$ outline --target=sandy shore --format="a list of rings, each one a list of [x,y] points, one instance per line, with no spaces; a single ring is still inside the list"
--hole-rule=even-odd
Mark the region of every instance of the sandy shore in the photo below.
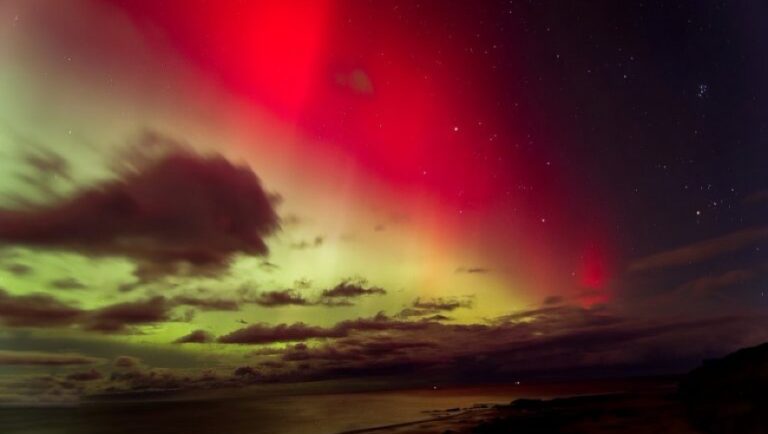
[[[381,434],[399,433],[422,434],[474,433],[481,434],[510,433],[619,433],[623,434],[646,433],[698,433],[688,423],[683,407],[675,397],[665,392],[635,394],[613,394],[544,400],[532,400],[522,399],[503,406],[480,406],[464,409],[451,409],[433,412],[431,418],[413,422],[345,432],[344,434],[376,433]]]

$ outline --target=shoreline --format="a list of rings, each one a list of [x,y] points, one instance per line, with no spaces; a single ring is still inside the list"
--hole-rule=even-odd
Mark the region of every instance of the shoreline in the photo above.
[[[344,431],[336,434],[365,434],[369,433],[402,434],[454,434],[477,433],[489,434],[513,432],[547,432],[556,433],[562,430],[606,434],[628,434],[652,432],[674,432],[682,434],[697,433],[688,422],[681,402],[668,391],[650,392],[623,392],[595,394],[547,399],[517,399],[508,404],[459,409],[456,413],[408,422]]]

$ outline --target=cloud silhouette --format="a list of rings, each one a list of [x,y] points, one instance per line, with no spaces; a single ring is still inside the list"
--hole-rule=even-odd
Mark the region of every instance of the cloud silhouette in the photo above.
[[[743,249],[768,238],[768,227],[760,227],[735,232],[718,237],[684,246],[637,259],[629,265],[629,272],[642,272],[657,269],[676,267],[702,262],[724,254]]]
[[[465,297],[461,298],[453,297],[439,298],[425,299],[419,298],[415,299],[410,307],[402,309],[396,316],[400,318],[435,316],[441,320],[448,319],[440,317],[443,312],[451,312],[460,308],[470,308],[474,305],[471,297]]]
[[[29,275],[33,271],[32,267],[25,264],[16,263],[12,263],[5,266],[4,269],[13,274],[17,276],[22,276]]]
[[[457,274],[458,273],[477,274],[485,274],[490,272],[491,270],[489,268],[481,267],[460,267],[456,269]]]
[[[311,240],[303,240],[290,244],[291,248],[299,250],[303,250],[311,248],[316,248],[322,246],[325,240],[324,236],[316,236]]]
[[[302,322],[291,324],[280,324],[272,327],[266,324],[256,324],[236,330],[219,338],[218,341],[222,343],[247,344],[263,344],[281,342],[300,341],[317,338],[337,338],[347,336],[354,331],[416,330],[425,328],[428,324],[427,322],[412,322],[393,319],[380,312],[376,316],[369,318],[364,318],[342,321],[329,328],[308,325]]]
[[[275,307],[291,305],[310,305],[309,301],[296,291],[289,289],[284,290],[267,291],[259,293],[255,296],[245,298],[246,302],[258,304],[263,307]]]
[[[173,306],[165,297],[158,296],[143,300],[113,304],[88,312],[82,323],[87,330],[109,333],[127,332],[133,326],[151,324],[170,320],[169,314]]]
[[[123,257],[133,260],[138,266],[137,275],[144,280],[185,271],[191,273],[209,273],[225,269],[235,254],[266,255],[268,251],[265,238],[279,229],[279,220],[274,208],[275,197],[265,192],[258,177],[247,167],[235,165],[220,156],[203,156],[184,151],[180,147],[155,161],[140,161],[130,170],[124,170],[118,179],[82,189],[70,197],[49,205],[17,210],[0,208],[0,241],[9,244],[74,252],[94,257],[107,256]]]
[[[204,311],[236,311],[240,309],[238,301],[233,299],[204,297],[198,297],[186,295],[178,295],[180,296],[173,297],[170,302],[175,305],[182,305],[194,307]]]
[[[0,365],[27,365],[50,366],[87,365],[96,364],[102,362],[102,359],[96,358],[74,353],[55,353],[24,351],[18,351],[0,350]]]
[[[29,326],[34,327],[46,327],[65,326],[73,324],[80,320],[84,312],[80,309],[66,304],[49,295],[41,294],[19,295],[15,296],[0,288],[0,323],[6,326],[17,327]]]
[[[322,298],[351,298],[369,295],[385,295],[387,291],[382,288],[374,286],[368,287],[364,286],[368,283],[364,280],[345,280],[333,287],[322,292]]]
[[[173,342],[178,343],[205,343],[213,341],[213,337],[207,332],[203,330],[195,330],[190,333],[181,337]]]
[[[51,287],[58,289],[67,290],[80,289],[84,289],[88,287],[78,280],[72,277],[57,279],[50,282]]]
[[[271,326],[264,324],[256,324],[236,330],[228,334],[219,337],[218,342],[224,343],[241,344],[262,344],[278,342],[300,341],[313,338],[323,338],[332,336],[332,331],[320,327],[310,326],[301,322],[290,324],[280,324],[276,326]]]

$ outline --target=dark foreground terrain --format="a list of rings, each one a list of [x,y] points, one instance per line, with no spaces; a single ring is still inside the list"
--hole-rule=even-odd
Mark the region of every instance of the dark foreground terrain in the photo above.
[[[424,421],[356,431],[360,433],[463,433],[486,434],[507,433],[526,434],[581,433],[655,433],[752,434],[768,433],[768,343],[763,345],[738,351],[721,359],[706,362],[683,378],[677,388],[543,400],[519,399],[508,405],[445,410]]]

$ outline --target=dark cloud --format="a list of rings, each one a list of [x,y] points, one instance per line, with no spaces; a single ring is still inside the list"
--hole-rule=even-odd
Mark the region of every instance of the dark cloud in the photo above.
[[[425,299],[417,298],[413,303],[414,308],[432,311],[452,311],[459,308],[471,308],[473,304],[471,298],[441,298]]]
[[[701,296],[710,295],[715,291],[740,285],[756,278],[760,273],[755,270],[737,269],[739,270],[732,270],[718,274],[713,274],[700,277],[680,285],[677,289],[684,292],[689,295],[694,295]]]
[[[203,330],[195,330],[190,333],[181,337],[173,342],[178,343],[204,343],[211,342],[215,339],[207,332]]]
[[[398,318],[405,319],[413,317],[423,317],[433,315],[435,311],[431,311],[422,309],[415,309],[410,307],[403,309],[395,315]]]
[[[132,332],[135,326],[149,325],[172,320],[171,311],[176,307],[182,305],[190,305],[206,310],[231,310],[230,302],[217,299],[191,298],[170,299],[160,296],[134,301],[117,303],[90,310],[85,310],[66,304],[47,294],[11,295],[0,288],[0,324],[10,327],[64,327],[77,326],[86,330],[107,333],[119,333]]]
[[[287,214],[282,216],[282,220],[283,224],[291,226],[299,225],[303,221],[300,217],[295,214]]]
[[[741,342],[730,341],[725,337],[751,330],[764,318],[719,317],[687,320],[650,320],[621,318],[602,308],[586,309],[573,306],[562,306],[513,313],[488,324],[457,325],[432,323],[416,323],[416,328],[390,328],[357,333],[353,336],[329,340],[319,346],[302,349],[290,348],[284,352],[284,360],[309,364],[310,370],[320,377],[415,372],[425,375],[446,375],[452,378],[471,376],[493,380],[515,378],[524,373],[531,375],[565,372],[571,375],[584,369],[596,369],[597,374],[610,366],[622,369],[659,369],[653,365],[646,365],[649,355],[661,351],[665,354],[664,369],[696,363],[702,355],[726,352],[751,341],[768,337],[764,331],[762,337],[753,335]],[[394,352],[375,353],[376,348],[387,349]]]
[[[202,156],[178,150],[153,161],[140,161],[123,171],[119,179],[83,189],[70,197],[50,205],[21,210],[0,209],[0,241],[10,244],[69,251],[91,256],[119,256],[134,260],[138,264],[137,276],[143,279],[186,271],[192,273],[212,272],[225,269],[234,254],[266,255],[268,250],[264,239],[279,228],[279,220],[273,208],[274,197],[265,192],[257,176],[247,167],[237,166],[219,156]]]
[[[99,380],[103,378],[103,374],[99,371],[95,369],[90,369],[92,370],[82,372],[78,372],[67,375],[66,378],[67,380],[78,381],[92,381]]]
[[[298,242],[291,244],[291,247],[298,250],[301,250],[320,247],[324,242],[324,236],[317,236],[310,240],[302,240]]]
[[[69,290],[80,289],[84,289],[88,287],[78,280],[72,277],[66,278],[56,279],[50,282],[50,286],[56,289]]]
[[[236,311],[240,309],[238,301],[233,299],[213,298],[199,297],[182,295],[171,298],[171,303],[175,305],[185,305],[194,307],[204,311]]]
[[[637,272],[688,265],[705,261],[725,254],[743,249],[768,238],[768,228],[761,227],[744,230],[670,250],[655,254],[633,261],[629,267],[629,271]]]
[[[34,153],[29,153],[24,156],[24,162],[31,167],[35,169],[36,172],[47,176],[56,177],[67,179],[71,179],[71,170],[67,160],[62,157],[62,156],[51,151],[40,148]]]
[[[489,268],[481,267],[460,267],[456,269],[457,274],[458,273],[477,274],[483,274],[488,273],[491,271]]]
[[[87,365],[97,364],[103,361],[97,358],[71,353],[54,353],[23,351],[14,351],[0,350],[0,365],[27,365],[50,366]]]
[[[232,332],[226,335],[219,337],[218,342],[224,343],[243,344],[262,344],[280,342],[299,341],[314,338],[324,338],[332,336],[330,330],[314,326],[310,326],[301,322],[289,325],[285,324],[280,324],[276,326],[271,326],[264,324],[255,324]]]
[[[5,270],[13,274],[18,276],[22,276],[29,275],[33,271],[32,267],[24,264],[16,263],[12,263],[4,266]]]
[[[308,341],[282,347],[271,347],[249,353],[247,366],[223,367],[217,371],[149,368],[133,358],[122,357],[115,361],[111,375],[87,382],[92,391],[81,390],[73,393],[117,394],[158,392],[245,386],[265,382],[284,382],[394,375],[400,381],[415,379],[422,381],[502,381],[555,373],[591,373],[605,376],[618,369],[622,372],[654,373],[658,366],[648,363],[651,354],[663,354],[664,367],[696,365],[700,358],[724,353],[755,340],[767,338],[768,332],[755,326],[764,323],[765,317],[742,317],[724,316],[701,319],[624,318],[605,306],[590,308],[561,304],[510,313],[482,324],[448,324],[425,320],[403,321],[383,315],[340,322],[331,327],[318,327],[300,323],[272,326],[261,324],[250,326],[221,337],[218,341],[224,343],[268,344],[282,342]],[[61,380],[50,378],[35,386],[37,390],[50,390],[51,384],[60,384]],[[741,340],[726,339],[729,336],[743,336]]]
[[[565,299],[561,296],[549,296],[544,299],[543,304],[546,305],[554,305],[561,304],[564,300]]]
[[[590,372],[610,372],[607,368],[613,368],[625,373],[629,371],[665,373],[680,369],[685,370],[702,358],[729,351],[743,344],[730,341],[726,338],[735,332],[742,333],[755,325],[743,318],[725,316],[692,320],[663,321],[631,320],[611,324],[576,327],[558,331],[540,332],[542,337],[538,338],[531,337],[513,340],[490,351],[484,361],[472,367],[465,363],[465,367],[474,370],[480,369],[488,373],[513,370],[518,374],[526,372],[552,375],[558,372],[573,374],[582,370]],[[543,323],[544,329],[553,330]]]
[[[50,327],[71,325],[79,321],[85,313],[81,309],[68,305],[46,294],[12,295],[0,288],[0,323],[6,326],[17,327],[29,326],[34,327]]]
[[[261,292],[254,297],[250,297],[246,298],[246,302],[254,303],[264,307],[275,307],[291,305],[310,305],[309,301],[296,291],[288,289],[289,290],[281,290]]]
[[[141,360],[135,357],[131,356],[127,356],[123,355],[124,356],[119,356],[114,359],[113,364],[116,368],[133,368],[141,365]]]
[[[193,371],[189,370],[179,370],[143,367],[138,367],[113,371],[94,394],[96,398],[115,398],[123,399],[127,397],[132,398],[155,397],[163,393],[201,389],[206,390],[246,386],[260,382],[264,376],[252,366],[241,366],[234,369],[222,370],[206,369]]]
[[[243,290],[242,302],[254,303],[264,307],[278,307],[291,305],[300,306],[313,306],[320,305],[330,307],[338,307],[353,306],[351,299],[369,295],[384,295],[387,291],[380,287],[368,286],[366,281],[361,279],[353,280],[348,278],[332,288],[324,290],[316,299],[308,299],[297,290],[293,289],[266,291],[254,294],[248,289]],[[311,281],[299,280],[294,283],[301,289],[308,289],[311,285]]]
[[[130,292],[142,285],[141,284],[141,282],[127,282],[129,283],[125,283],[119,284],[117,288],[119,292]]]
[[[304,278],[300,279],[298,279],[294,281],[294,286],[298,289],[302,290],[304,289],[308,289],[312,287],[312,281],[308,279]]]
[[[282,360],[289,363],[303,363],[302,372],[310,377],[324,378],[329,377],[395,373],[402,368],[408,372],[429,367],[454,365],[456,359],[469,354],[481,355],[491,351],[499,351],[511,344],[529,344],[540,336],[560,334],[571,327],[578,329],[586,327],[606,327],[617,324],[610,316],[598,310],[594,311],[573,307],[519,312],[499,319],[494,324],[448,325],[433,321],[400,321],[381,314],[372,317],[340,322],[329,328],[312,327],[301,323],[271,327],[260,325],[251,329],[238,331],[238,339],[228,339],[233,343],[267,343],[313,339],[323,339],[326,343],[312,347],[304,344],[288,347],[281,355]],[[552,343],[555,348],[562,343]]]
[[[237,377],[251,377],[255,378],[260,376],[258,371],[252,367],[248,366],[242,366],[234,370],[233,375]]]
[[[335,326],[328,328],[307,325],[301,321],[290,325],[286,324],[280,324],[276,326],[271,326],[264,324],[255,324],[235,331],[221,337],[217,340],[222,343],[249,344],[263,344],[279,342],[301,341],[309,339],[322,338],[336,338],[348,336],[351,332],[360,331],[413,330],[418,330],[427,327],[428,322],[413,322],[396,320],[388,317],[382,312],[371,318],[361,318],[339,322]]]
[[[336,334],[342,336],[346,336],[352,331],[368,331],[407,330],[421,330],[427,327],[430,323],[423,321],[414,322],[410,321],[403,321],[391,318],[386,315],[382,312],[370,318],[359,318],[352,320],[348,320],[337,323],[331,330]]]
[[[386,294],[386,290],[375,286],[365,287],[366,282],[363,280],[345,280],[330,289],[323,290],[322,295],[323,298],[351,298],[369,295],[382,295]]]
[[[438,316],[443,312],[450,312],[460,308],[471,308],[474,300],[470,297],[456,298],[458,297],[448,297],[442,298],[424,299],[418,298],[412,303],[411,307],[404,308],[395,316],[399,318]]]
[[[608,326],[620,323],[623,319],[604,306],[594,306],[588,309],[570,305],[561,304],[559,305],[549,305],[539,308],[519,311],[496,318],[492,323],[504,325],[531,324],[538,326],[540,331],[545,326],[556,331],[559,326],[564,331],[576,327]]]
[[[413,350],[436,348],[436,344],[432,342],[416,340],[399,340],[387,337],[374,337],[367,339],[343,339],[334,343],[311,348],[305,345],[297,345],[287,348],[282,355],[283,361],[300,361],[317,360],[334,362],[351,361],[363,361],[375,359],[380,360],[384,357],[400,356],[409,352],[413,356]]]
[[[323,306],[333,308],[340,307],[347,307],[356,306],[353,302],[348,299],[322,298],[315,303]]]
[[[267,361],[259,362],[259,366],[261,366],[267,368],[276,369],[280,369],[285,367],[285,363],[279,361],[271,360],[265,360]]]
[[[433,321],[437,322],[442,321],[450,321],[453,319],[452,318],[445,315],[439,314],[435,314],[437,315],[432,315],[424,318],[425,321]]]
[[[271,272],[280,268],[278,265],[272,262],[266,260],[262,260],[259,264],[259,268],[260,268],[265,271],[270,272]]]
[[[19,179],[31,186],[44,196],[49,198],[57,196],[58,192],[57,186],[63,181],[72,182],[70,163],[64,157],[57,153],[43,147],[39,144],[19,137],[28,147],[34,150],[23,155],[22,158],[24,169],[23,173],[18,174]],[[31,206],[31,203],[26,199],[21,199],[17,201],[27,206]]]
[[[107,389],[104,394],[115,394],[119,396],[134,393],[136,398],[145,395],[151,396],[164,391],[176,391],[202,388],[209,389],[213,387],[226,387],[232,383],[227,384],[226,380],[209,370],[193,373],[181,372],[169,369],[145,369],[141,368],[112,372],[106,385]]]
[[[90,312],[84,322],[84,327],[88,330],[110,333],[126,332],[130,331],[130,327],[140,325],[144,325],[168,321],[170,312],[173,306],[166,298],[158,296],[143,300],[119,303],[100,308]]]

